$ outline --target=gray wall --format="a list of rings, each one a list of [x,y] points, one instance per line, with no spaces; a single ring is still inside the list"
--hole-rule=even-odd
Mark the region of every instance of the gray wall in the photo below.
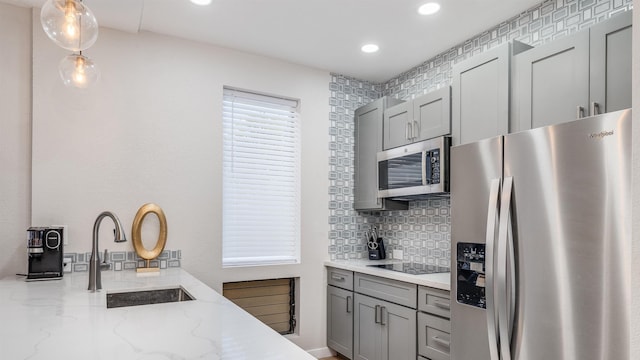
[[[352,209],[353,179],[353,110],[381,96],[387,96],[407,100],[450,84],[453,64],[511,40],[516,40],[535,46],[549,42],[557,38],[573,33],[633,7],[632,0],[554,0],[547,1],[464,42],[436,56],[382,84],[375,84],[334,74],[330,83],[331,95],[331,131],[330,180],[330,239],[329,252],[331,260],[367,258],[363,232],[373,224],[381,224],[388,249],[404,249],[404,260],[431,264],[450,265],[450,221],[448,200],[438,200],[411,202],[409,210],[365,214],[356,212]]]

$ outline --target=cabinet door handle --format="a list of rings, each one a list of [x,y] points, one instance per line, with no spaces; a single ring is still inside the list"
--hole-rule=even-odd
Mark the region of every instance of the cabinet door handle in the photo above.
[[[408,121],[406,124],[405,131],[405,138],[406,140],[410,140],[411,132],[411,125]]]
[[[450,304],[448,303],[443,302],[436,300],[435,299],[434,304],[436,307],[448,310],[450,310]]]
[[[352,297],[351,296],[347,296],[346,301],[346,311],[347,313],[351,313],[352,309],[352,304],[351,306],[352,300],[351,302]]]
[[[388,313],[386,309],[386,307],[382,306],[380,312],[380,324],[382,325],[386,325],[386,322],[384,321],[385,315],[383,314],[387,313],[387,317],[388,317]]]
[[[584,117],[584,107],[580,106],[577,106],[576,109],[576,119],[580,119]]]
[[[415,140],[419,137],[420,133],[419,124],[418,122],[414,120],[413,123],[414,123],[413,130],[415,130],[415,133],[412,133],[412,139]]]
[[[445,347],[450,348],[450,341],[447,341],[438,337],[439,336],[435,336],[431,338],[433,339],[433,341]]]
[[[332,279],[338,281],[344,281],[345,279],[345,277],[335,274],[332,274]]]
[[[590,112],[591,116],[599,115],[600,113],[600,107],[599,103],[595,102],[591,102],[591,108]]]
[[[380,323],[379,317],[380,309],[381,309],[380,305],[375,305],[375,315],[374,322],[376,323]]]

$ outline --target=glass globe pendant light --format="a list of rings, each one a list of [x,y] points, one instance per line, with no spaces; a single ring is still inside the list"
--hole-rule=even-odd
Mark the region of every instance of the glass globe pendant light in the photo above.
[[[86,88],[91,84],[96,82],[99,76],[99,70],[93,61],[80,53],[78,54],[70,54],[62,59],[59,65],[59,73],[65,85],[69,87]]]
[[[58,46],[71,51],[80,51],[85,50],[94,44],[98,36],[98,23],[92,11],[79,0],[47,0],[41,10],[40,18],[44,30],[48,37],[55,42]]]

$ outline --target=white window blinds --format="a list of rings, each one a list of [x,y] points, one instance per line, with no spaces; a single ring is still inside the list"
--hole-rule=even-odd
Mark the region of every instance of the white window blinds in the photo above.
[[[223,96],[223,266],[240,266],[299,263],[300,247],[300,120],[298,114],[298,101],[225,88]]]

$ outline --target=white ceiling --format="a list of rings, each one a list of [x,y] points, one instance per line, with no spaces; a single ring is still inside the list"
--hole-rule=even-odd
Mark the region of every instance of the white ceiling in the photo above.
[[[383,82],[464,41],[538,4],[542,0],[438,0],[443,7],[438,14],[424,17],[417,14],[417,6],[433,0],[214,0],[211,5],[203,7],[192,4],[189,0],[84,0],[94,13],[101,25],[129,32],[146,31],[175,36],[271,57],[375,82]],[[46,0],[0,0],[2,2],[29,7],[40,7]],[[377,42],[381,51],[373,54],[363,54],[359,48],[367,42]]]

